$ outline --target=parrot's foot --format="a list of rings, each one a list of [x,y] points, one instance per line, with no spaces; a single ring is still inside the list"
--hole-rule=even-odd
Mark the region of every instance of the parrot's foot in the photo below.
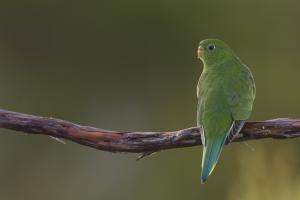
[[[190,129],[187,129],[183,130],[179,132],[172,135],[171,136],[169,139],[170,142],[175,142],[185,138],[191,134],[192,133]]]
[[[185,129],[172,134],[171,132],[169,137],[168,135],[168,138],[164,138],[162,141],[162,142],[167,143],[173,143],[186,138],[190,136],[191,134],[195,133],[199,133],[199,127],[193,127],[191,128]],[[156,153],[163,151],[161,150],[155,150],[153,151],[149,151],[145,152],[136,159],[136,161],[137,161],[144,157],[155,154]]]

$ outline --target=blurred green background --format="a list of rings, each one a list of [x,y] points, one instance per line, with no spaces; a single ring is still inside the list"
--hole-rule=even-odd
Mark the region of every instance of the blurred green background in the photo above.
[[[255,121],[286,117],[300,117],[300,55],[300,2],[291,0],[281,1],[195,1],[162,0],[142,1],[81,1],[34,0],[30,1],[0,1],[0,108],[35,115],[58,118],[84,125],[119,131],[174,131],[196,125],[196,85],[202,70],[202,64],[196,55],[198,44],[202,39],[217,38],[227,43],[252,72],[256,82],[257,94],[252,115],[249,121]],[[1,129],[0,140],[0,199],[75,199],[129,200],[134,199],[153,200],[170,199],[174,200],[189,199],[265,199],[300,199],[300,140],[261,140],[248,142],[255,150],[254,152],[243,143],[233,143],[224,149],[217,166],[205,185],[200,184],[202,146],[164,151],[135,163],[138,154],[113,154],[82,146],[68,141],[63,145],[44,136],[37,136]]]

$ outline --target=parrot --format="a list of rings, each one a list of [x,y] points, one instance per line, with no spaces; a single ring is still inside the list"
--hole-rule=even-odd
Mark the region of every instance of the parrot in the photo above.
[[[203,146],[202,168],[201,177],[201,183],[204,184],[213,170],[220,156],[223,146],[228,145],[241,130],[251,113],[256,92],[254,79],[248,67],[241,62],[228,45],[221,41],[216,39],[205,39],[200,42],[197,52],[198,58],[202,60],[204,67],[198,82],[197,89],[198,104],[197,109],[197,126],[201,128],[201,138]]]

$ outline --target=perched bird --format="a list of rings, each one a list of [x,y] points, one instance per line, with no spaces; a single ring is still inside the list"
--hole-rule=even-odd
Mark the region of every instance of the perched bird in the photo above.
[[[204,65],[203,71],[199,79],[197,90],[198,101],[197,114],[197,125],[202,127],[201,137],[204,149],[203,151],[201,180],[202,184],[206,181],[208,177],[212,172],[217,162],[224,145],[228,145],[239,132],[242,128],[247,118],[250,116],[256,91],[253,77],[247,66],[243,64],[230,48],[226,44],[219,40],[213,39],[207,39],[200,42],[197,53]]]

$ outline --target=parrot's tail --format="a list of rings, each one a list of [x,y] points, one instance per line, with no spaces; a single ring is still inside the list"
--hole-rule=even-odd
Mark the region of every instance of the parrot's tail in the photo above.
[[[224,144],[226,138],[226,134],[225,134],[220,137],[215,139],[206,140],[206,141],[203,153],[202,164],[202,168],[201,183],[204,184],[208,177],[212,172],[217,162]]]

